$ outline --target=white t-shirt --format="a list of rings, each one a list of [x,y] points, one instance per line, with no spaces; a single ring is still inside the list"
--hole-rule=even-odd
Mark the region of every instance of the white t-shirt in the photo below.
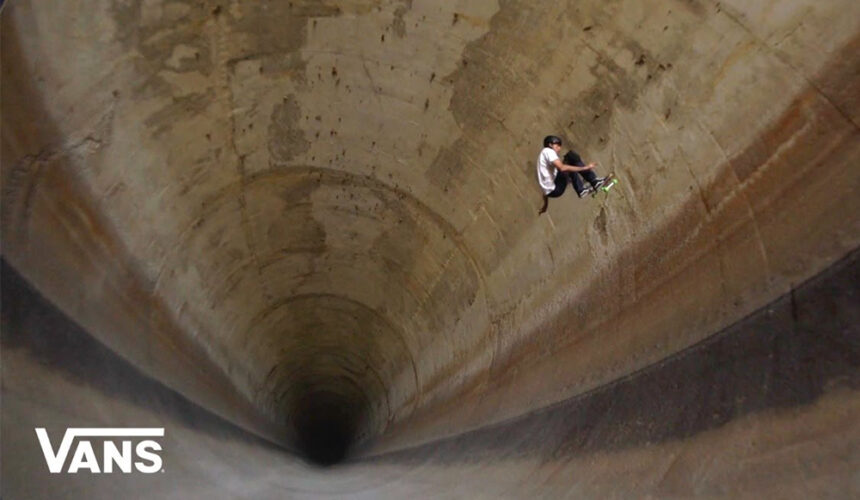
[[[549,147],[545,147],[541,151],[537,160],[537,177],[540,185],[545,194],[551,193],[555,188],[555,178],[557,174],[557,169],[552,163],[560,158],[555,150]]]

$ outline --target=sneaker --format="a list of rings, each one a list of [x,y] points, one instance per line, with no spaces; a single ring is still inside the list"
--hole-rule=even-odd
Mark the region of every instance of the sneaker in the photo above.
[[[579,198],[583,198],[588,196],[594,193],[594,189],[590,186],[585,186],[582,191],[578,193]]]
[[[607,177],[602,177],[604,178],[597,178],[594,183],[594,190],[596,190],[603,186],[606,183],[608,179]]]

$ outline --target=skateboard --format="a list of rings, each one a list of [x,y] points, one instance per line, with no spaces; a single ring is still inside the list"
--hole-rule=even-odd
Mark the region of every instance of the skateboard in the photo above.
[[[615,177],[614,173],[609,173],[605,178],[604,184],[598,189],[593,191],[592,196],[596,195],[599,190],[605,193],[608,193],[610,189],[614,186],[619,182],[617,177]]]

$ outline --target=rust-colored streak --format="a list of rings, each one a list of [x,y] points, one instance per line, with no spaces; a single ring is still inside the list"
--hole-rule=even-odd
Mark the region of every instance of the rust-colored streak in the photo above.
[[[125,353],[131,362],[146,372],[158,374],[161,379],[175,383],[174,389],[194,399],[206,395],[203,404],[211,409],[261,433],[274,436],[271,428],[236,390],[227,376],[216,367],[201,348],[174,320],[170,307],[152,292],[153,285],[136,266],[135,261],[84,185],[70,170],[69,158],[60,158],[45,165],[35,187],[26,210],[18,212],[28,215],[14,221],[17,227],[4,227],[4,233],[20,235],[6,242],[3,255],[39,287],[40,291],[62,305],[67,312],[101,341],[117,352]],[[83,306],[91,300],[100,304],[96,310]]]

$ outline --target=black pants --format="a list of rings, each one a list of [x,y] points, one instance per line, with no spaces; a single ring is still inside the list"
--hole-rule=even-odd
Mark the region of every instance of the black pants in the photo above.
[[[574,189],[578,195],[582,192],[584,187],[581,176],[585,178],[593,187],[597,180],[597,176],[591,169],[579,172],[569,172],[559,171],[555,179],[555,189],[546,196],[554,198],[560,197],[564,192],[569,181],[573,184]]]

